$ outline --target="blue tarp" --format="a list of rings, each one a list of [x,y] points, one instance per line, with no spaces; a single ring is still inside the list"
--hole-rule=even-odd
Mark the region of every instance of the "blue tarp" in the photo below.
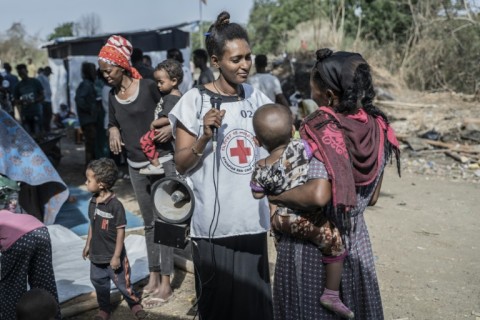
[[[92,196],[90,192],[74,187],[69,186],[70,195],[74,197],[76,200],[72,202],[66,201],[61,208],[55,220],[55,224],[59,224],[71,230],[76,234],[80,236],[87,235],[89,226],[88,209],[89,202]],[[143,219],[140,217],[127,210],[126,209],[127,229],[131,228],[142,227],[143,225]]]
[[[31,186],[37,187],[39,204],[43,207],[44,224],[48,225],[53,223],[59,210],[62,205],[68,198],[68,190],[66,185],[43,151],[27,132],[23,129],[21,125],[7,113],[0,108],[0,174],[4,175],[12,180],[25,183]]]

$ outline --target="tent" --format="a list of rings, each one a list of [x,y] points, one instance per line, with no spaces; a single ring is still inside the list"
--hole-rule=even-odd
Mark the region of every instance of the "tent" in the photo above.
[[[97,56],[101,48],[106,42],[109,36],[113,34],[117,34],[121,35],[130,41],[133,47],[139,48],[146,54],[150,55],[154,66],[166,58],[166,51],[171,48],[177,48],[181,50],[185,61],[184,63],[186,67],[190,68],[189,62],[190,58],[189,35],[188,28],[194,23],[185,23],[183,24],[149,30],[113,33],[98,35],[87,37],[70,37],[58,38],[44,45],[48,52],[49,65],[52,69],[52,74],[50,77],[50,82],[52,89],[52,105],[54,113],[58,111],[60,104],[64,103],[69,105],[74,112],[76,110],[74,98],[76,89],[81,81],[81,64],[85,61],[91,62],[97,64]]]

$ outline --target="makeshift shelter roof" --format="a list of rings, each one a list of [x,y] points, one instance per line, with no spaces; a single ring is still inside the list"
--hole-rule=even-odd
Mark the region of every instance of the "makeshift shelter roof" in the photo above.
[[[85,37],[64,37],[55,39],[41,46],[48,50],[49,65],[52,70],[52,74],[49,79],[52,91],[52,107],[54,112],[58,112],[60,104],[66,104],[70,106],[71,110],[75,112],[76,108],[74,99],[75,95],[75,91],[81,81],[81,66],[83,62],[97,63],[97,56],[101,48],[112,34],[120,35],[129,40],[134,48],[140,48],[144,54],[148,54],[151,58],[153,65],[156,65],[166,58],[167,50],[173,48],[179,49],[182,53],[185,60],[184,65],[189,68],[190,52],[190,32],[199,22],[190,22],[169,26],[146,30],[142,30],[108,33]]]
[[[121,35],[131,42],[133,46],[141,48],[144,52],[155,51],[163,51],[172,48],[186,48],[189,44],[189,32],[184,30],[198,22],[189,22],[176,25],[146,30],[141,30],[124,32],[108,33],[85,37],[64,37],[55,39],[41,46],[47,49],[49,58],[60,59],[70,56],[84,56],[97,55],[100,49],[106,42],[109,37],[113,34]]]

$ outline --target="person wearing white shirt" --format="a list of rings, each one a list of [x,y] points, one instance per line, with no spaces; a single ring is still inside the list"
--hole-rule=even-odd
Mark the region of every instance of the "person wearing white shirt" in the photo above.
[[[289,106],[288,100],[284,96],[279,79],[275,76],[266,71],[268,61],[266,56],[262,54],[255,56],[256,74],[252,76],[248,79],[248,83],[258,90],[262,92],[274,102],[282,105]]]
[[[182,52],[178,49],[176,48],[172,48],[167,51],[167,59],[173,59],[181,63],[182,65],[183,75],[183,79],[179,86],[179,89],[183,96],[187,91],[193,87],[193,77],[190,68],[184,65],[184,60]]]

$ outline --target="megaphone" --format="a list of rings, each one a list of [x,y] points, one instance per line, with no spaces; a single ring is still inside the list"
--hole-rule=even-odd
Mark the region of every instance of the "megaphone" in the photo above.
[[[188,244],[189,232],[189,222],[194,209],[195,202],[193,192],[184,179],[177,176],[165,177],[155,182],[152,186],[151,193],[155,216],[156,216],[155,222],[154,241],[164,245],[183,249]]]

